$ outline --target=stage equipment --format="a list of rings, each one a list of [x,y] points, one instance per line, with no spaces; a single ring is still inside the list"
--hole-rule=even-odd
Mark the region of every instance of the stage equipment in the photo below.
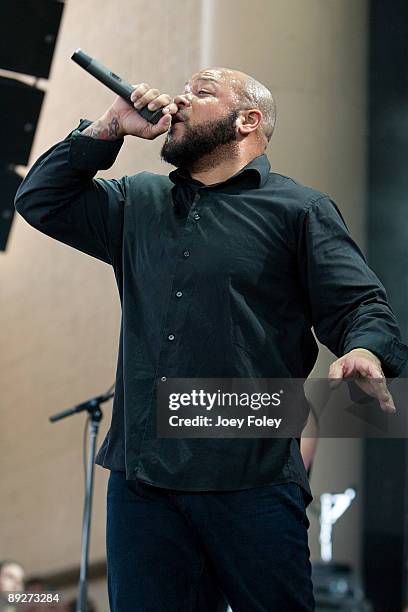
[[[320,505],[321,509],[320,516],[320,535],[319,539],[320,543],[321,559],[325,562],[330,562],[332,559],[332,534],[333,526],[349,507],[355,497],[356,493],[354,489],[349,488],[343,493],[323,493],[320,497]]]
[[[0,77],[0,113],[4,118],[2,132],[2,146],[0,152],[0,163],[5,164],[16,164],[27,165],[28,163],[33,140],[44,96],[43,91],[16,79]]]
[[[312,566],[312,576],[316,606],[315,608],[316,612],[374,612],[371,604],[365,599],[363,590],[360,579],[350,566],[346,564],[334,563],[314,563]]]
[[[114,392],[111,392],[112,386],[109,391],[103,395],[91,399],[72,408],[63,411],[49,417],[50,422],[54,422],[80,412],[87,411],[90,424],[89,433],[89,452],[86,473],[86,485],[83,515],[81,552],[80,575],[78,588],[77,607],[76,612],[87,612],[87,588],[89,557],[89,549],[92,505],[93,495],[94,471],[94,466],[96,450],[96,442],[99,428],[99,424],[103,416],[101,404],[109,400],[114,396]]]
[[[372,612],[372,606],[366,601],[360,579],[351,566],[332,562],[332,534],[334,525],[350,506],[356,495],[356,490],[349,488],[342,493],[323,493],[320,497],[320,540],[321,562],[312,564],[312,576],[316,606],[316,612],[327,612],[335,610],[342,612]]]
[[[0,169],[0,251],[5,251],[9,234],[14,216],[15,209],[14,206],[14,197],[22,179],[12,168],[5,168]]]
[[[398,612],[405,608],[408,599],[408,442],[405,438],[388,440],[372,438],[364,440],[364,462],[363,481],[365,485],[362,516],[363,574],[367,594],[378,610],[387,610],[387,612]]]
[[[0,2],[0,32],[2,43],[0,50],[0,68],[37,77],[48,78],[64,5],[62,1],[54,0],[17,0],[7,1]]]

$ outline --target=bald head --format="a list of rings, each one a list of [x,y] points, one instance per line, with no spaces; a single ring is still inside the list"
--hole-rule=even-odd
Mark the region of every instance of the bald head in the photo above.
[[[262,121],[260,126],[263,133],[268,142],[272,136],[276,120],[276,103],[269,89],[252,77],[242,72],[237,72],[238,77],[235,86],[235,90],[239,100],[240,105],[260,110],[262,114]]]

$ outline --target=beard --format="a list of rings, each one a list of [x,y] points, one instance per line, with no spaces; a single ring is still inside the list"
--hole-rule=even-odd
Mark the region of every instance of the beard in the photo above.
[[[180,168],[189,168],[204,157],[213,153],[221,147],[237,140],[237,134],[235,124],[239,111],[233,110],[227,116],[216,121],[210,121],[194,126],[189,125],[188,120],[184,122],[184,135],[177,140],[174,139],[174,125],[170,128],[165,142],[161,150],[161,159],[166,162]]]

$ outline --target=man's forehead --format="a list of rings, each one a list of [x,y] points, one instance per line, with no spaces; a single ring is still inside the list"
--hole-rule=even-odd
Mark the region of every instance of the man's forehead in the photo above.
[[[190,90],[194,84],[200,81],[208,82],[209,84],[213,84],[224,89],[231,89],[235,90],[239,85],[241,78],[239,72],[226,68],[211,68],[207,69],[204,69],[192,75],[189,81],[186,81],[185,86],[185,90]]]
[[[221,86],[221,79],[216,77],[216,75],[208,73],[203,74],[201,73],[197,73],[192,75],[191,79],[184,83],[184,91],[187,93],[191,93],[192,89],[197,83],[201,82],[208,83],[208,85],[212,85],[217,88]]]
[[[224,69],[219,69],[216,68],[212,69],[206,69],[192,75],[191,81],[200,80],[210,80],[214,81],[219,82],[225,79],[226,74]]]

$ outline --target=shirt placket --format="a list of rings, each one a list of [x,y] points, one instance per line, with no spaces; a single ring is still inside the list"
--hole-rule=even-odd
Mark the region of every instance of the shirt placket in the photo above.
[[[160,349],[156,377],[150,403],[141,445],[138,465],[135,471],[143,477],[143,464],[150,462],[154,464],[158,462],[158,452],[161,440],[156,437],[156,414],[157,406],[155,389],[157,384],[165,383],[168,377],[176,375],[178,360],[178,353],[181,347],[187,311],[191,304],[191,291],[194,279],[194,261],[195,251],[194,244],[197,239],[198,224],[202,223],[203,219],[202,203],[203,195],[202,190],[198,190],[194,197],[184,226],[175,245],[174,255],[176,259],[167,310],[162,328]]]

